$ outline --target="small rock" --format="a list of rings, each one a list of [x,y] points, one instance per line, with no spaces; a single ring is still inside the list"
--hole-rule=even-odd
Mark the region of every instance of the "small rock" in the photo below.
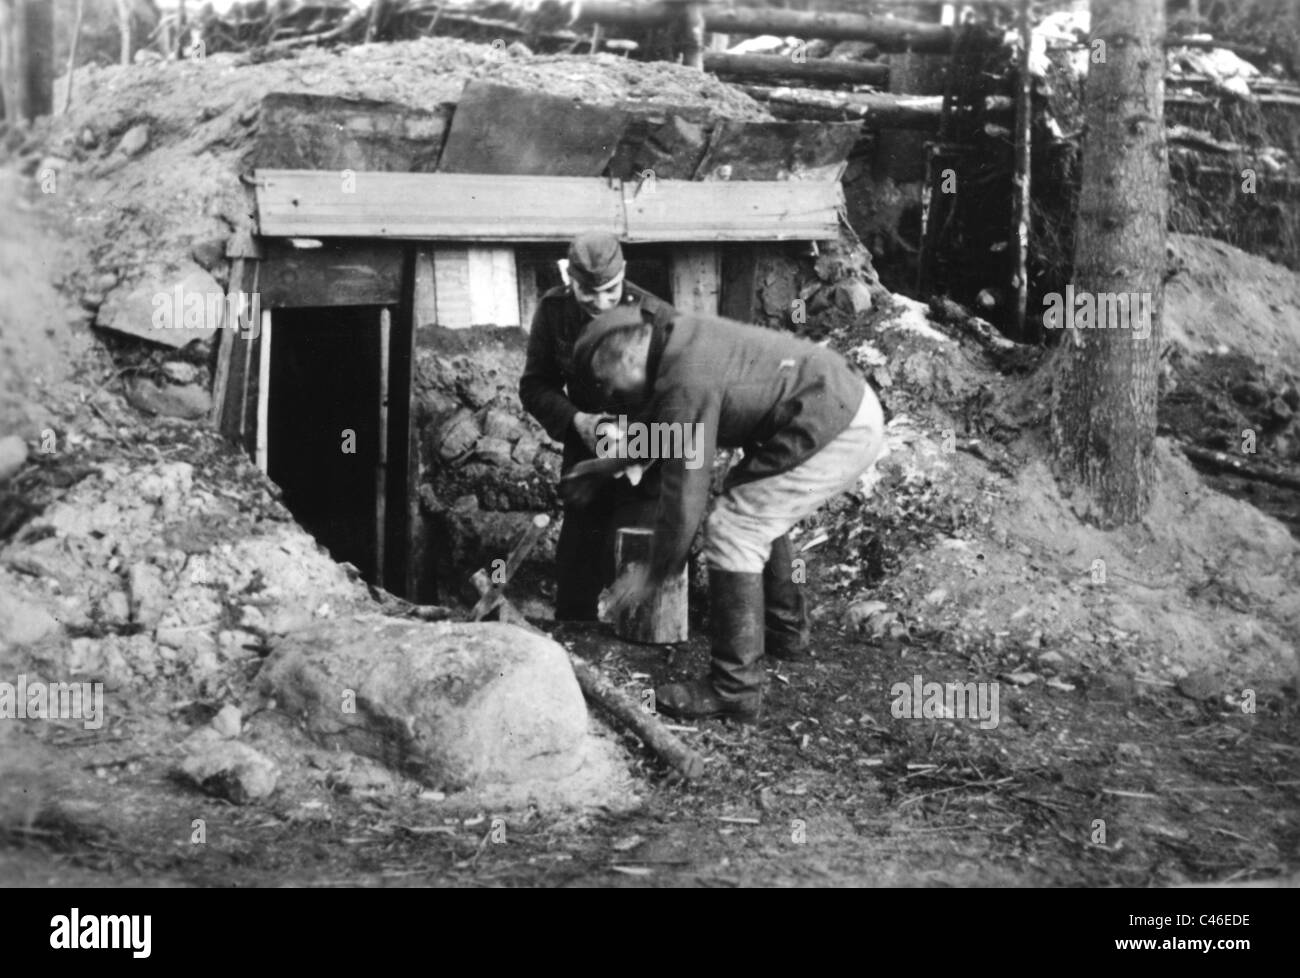
[[[872,310],[873,302],[870,289],[861,279],[854,277],[843,280],[835,285],[833,301],[835,305],[843,311],[858,315]]]
[[[59,627],[59,622],[42,607],[22,600],[16,595],[0,590],[0,648],[8,646],[23,646],[35,643]]]
[[[541,445],[536,439],[529,436],[523,436],[515,445],[511,453],[512,460],[518,464],[524,465],[532,464],[537,457],[541,449]]]
[[[937,606],[943,603],[948,598],[948,592],[946,588],[940,587],[935,589],[926,595],[924,600],[929,604]]]
[[[1195,700],[1207,700],[1217,698],[1220,692],[1220,683],[1210,674],[1206,672],[1196,672],[1179,678],[1175,684],[1178,691],[1188,698]]]
[[[167,607],[169,599],[164,587],[161,572],[152,564],[142,562],[132,565],[128,574],[133,620],[151,630],[157,625]]]
[[[1065,664],[1065,658],[1061,653],[1053,651],[1047,651],[1038,656],[1038,663],[1042,666],[1055,668],[1059,668]]]
[[[224,738],[229,739],[238,737],[242,730],[241,710],[233,704],[225,704],[211,721],[212,728]]]
[[[1279,421],[1286,421],[1293,417],[1295,413],[1289,404],[1281,397],[1276,397],[1268,404],[1268,412],[1272,420]]]
[[[101,293],[106,293],[117,286],[120,280],[116,273],[106,272],[97,276],[94,282],[95,289]]]
[[[148,124],[141,123],[128,130],[119,142],[117,149],[127,156],[134,156],[144,150],[148,144],[150,136]]]
[[[6,482],[18,473],[26,462],[28,451],[27,445],[22,438],[15,435],[7,435],[0,439],[0,482]]]
[[[1027,671],[1019,671],[1006,675],[1007,680],[1016,685],[1029,685],[1034,683],[1040,681],[1041,677],[1035,673]]]
[[[848,607],[846,614],[846,623],[851,629],[858,630],[875,618],[887,610],[887,606],[884,602],[876,600],[856,601]]]
[[[212,405],[211,394],[199,385],[191,384],[182,386],[172,385],[161,387],[146,379],[139,379],[128,389],[127,400],[138,409],[152,415],[190,420],[204,418],[210,413]]]
[[[162,365],[162,371],[173,384],[184,385],[195,383],[199,375],[199,369],[196,365],[183,361],[168,361]]]
[[[181,747],[185,755],[180,767],[181,772],[192,780],[206,793],[227,799],[237,804],[247,804],[267,797],[274,791],[279,773],[275,764],[259,752],[245,744],[225,739],[214,729],[210,727],[201,730],[187,739]]]
[[[226,238],[222,236],[214,236],[199,242],[192,246],[190,254],[194,261],[201,267],[210,272],[214,272],[218,268],[224,267],[226,260]]]
[[[93,129],[87,126],[82,129],[78,136],[78,141],[81,146],[88,149],[96,146],[98,142],[98,138]]]
[[[474,449],[473,458],[483,463],[500,467],[510,466],[512,448],[507,441],[497,438],[486,437],[479,440]]]

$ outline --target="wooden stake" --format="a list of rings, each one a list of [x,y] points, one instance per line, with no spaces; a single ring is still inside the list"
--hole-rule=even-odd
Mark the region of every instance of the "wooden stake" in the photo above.
[[[76,61],[82,27],[84,8],[84,0],[77,0],[75,16],[67,65],[67,78],[65,94],[61,112],[67,114],[72,100]],[[184,8],[182,3],[182,13]]]

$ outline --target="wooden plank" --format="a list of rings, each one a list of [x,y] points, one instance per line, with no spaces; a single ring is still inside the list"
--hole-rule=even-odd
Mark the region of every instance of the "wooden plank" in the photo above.
[[[758,321],[756,314],[756,288],[755,277],[757,270],[756,250],[753,246],[724,245],[719,248],[720,256],[720,278],[719,315],[745,323],[753,323]]]
[[[707,147],[710,134],[716,121],[707,109],[641,105],[633,108],[630,103],[622,103],[631,113],[628,125],[609,165],[609,176],[626,181],[642,181],[649,170],[656,179],[691,179]]]
[[[214,410],[219,412],[214,420],[218,431],[230,441],[241,442],[245,439],[244,418],[249,382],[248,369],[251,348],[255,340],[255,331],[260,330],[261,314],[258,290],[260,262],[242,258],[241,274],[236,276],[233,263],[229,291],[244,290],[251,329],[224,329],[220,340],[222,348],[219,352],[218,369],[227,375],[218,400],[214,389]],[[221,357],[228,357],[228,364],[222,368]]]
[[[413,296],[412,325],[414,330],[438,324],[434,250],[430,248],[418,248],[415,252],[415,261],[413,281]]]
[[[628,123],[628,113],[616,107],[590,105],[565,98],[482,81],[468,83],[456,107],[439,168],[443,173],[458,173],[563,176],[599,176],[605,171]]]
[[[470,325],[520,326],[520,315],[517,278],[513,250],[506,248],[469,247],[468,252],[468,268],[470,307]]]
[[[566,241],[581,230],[605,229],[629,241],[722,241],[822,239],[836,236],[843,199],[838,182],[817,180],[794,181],[698,182],[656,179],[654,192],[636,194],[636,184],[612,185],[603,179],[436,174],[358,173],[358,194],[340,195],[333,174],[308,171],[258,171],[258,206],[262,235],[307,237],[371,237],[488,242]]]
[[[839,183],[828,181],[744,182],[712,182],[658,181],[655,193],[631,196],[632,188],[628,186],[626,199],[627,227],[623,239],[628,242],[672,241],[677,242],[829,239],[838,234],[838,214],[844,203]]]
[[[379,338],[380,348],[378,409],[378,455],[375,473],[375,586],[384,587],[387,517],[387,490],[390,344],[391,332],[391,312],[387,307],[380,311],[380,329]]]
[[[268,472],[269,397],[270,389],[272,313],[265,309],[262,313],[262,320],[259,340],[257,401],[256,414],[256,438],[255,461],[257,466],[264,474]]]
[[[264,308],[323,306],[388,305],[400,302],[404,256],[402,245],[392,243],[327,241],[319,248],[297,248],[285,241],[267,242],[261,277],[261,300]]]
[[[258,168],[420,172],[433,172],[437,166],[452,114],[452,106],[442,105],[430,110],[367,99],[350,99],[301,93],[270,93],[262,99],[255,159]]]
[[[357,173],[355,194],[342,194],[336,174],[298,170],[260,170],[256,172],[259,232],[267,236],[296,237],[354,237],[438,240],[513,241],[567,241],[581,231],[597,228],[618,231],[622,222],[619,187],[599,178],[511,176],[468,174]]]
[[[670,262],[670,271],[673,307],[684,312],[712,316],[719,315],[719,298],[721,271],[720,249],[713,245],[684,245],[673,250]]]
[[[811,179],[838,180],[850,152],[861,135],[861,127],[856,123],[782,122],[748,122],[724,119],[715,128],[708,147],[695,175],[696,179],[765,180]]]
[[[522,255],[516,250],[516,275],[518,286],[518,297],[520,324],[525,331],[530,331],[533,319],[540,303],[541,291],[538,286],[536,261],[532,256]]]
[[[456,329],[467,328],[472,325],[468,248],[439,248],[433,250],[433,264],[436,317],[434,321],[439,326]]]

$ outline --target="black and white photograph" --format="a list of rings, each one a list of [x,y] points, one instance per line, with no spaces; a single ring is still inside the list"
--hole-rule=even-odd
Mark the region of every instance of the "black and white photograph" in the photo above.
[[[1300,0],[0,0],[0,886],[32,893],[22,945],[169,961],[161,942],[188,940],[161,916],[180,895],[114,910],[112,892],[208,892],[212,912],[263,914],[228,891],[494,888],[1021,890],[999,929],[1041,931],[1064,891],[1106,891],[1111,914],[1087,932],[1101,960],[1167,950],[1245,965],[1266,946],[1246,902],[1300,886]]]

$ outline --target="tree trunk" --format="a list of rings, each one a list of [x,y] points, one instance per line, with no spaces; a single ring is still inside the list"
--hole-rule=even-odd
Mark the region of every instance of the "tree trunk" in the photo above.
[[[120,56],[119,61],[122,66],[131,64],[133,45],[131,19],[132,12],[130,0],[117,0],[117,8],[120,38]]]
[[[1137,522],[1149,508],[1154,478],[1158,354],[1160,342],[1167,213],[1167,160],[1163,122],[1163,0],[1094,0],[1090,69],[1085,92],[1085,135],[1073,281],[1058,309],[1070,316],[1069,304],[1084,303],[1072,318],[1077,325],[1101,323],[1112,328],[1067,329],[1053,364],[1056,371],[1052,408],[1052,436],[1057,475],[1065,488],[1076,490],[1075,512],[1103,528]],[[1136,312],[1088,318],[1088,302],[1101,296],[1133,293],[1148,306],[1149,328],[1140,328],[1144,318]]]

